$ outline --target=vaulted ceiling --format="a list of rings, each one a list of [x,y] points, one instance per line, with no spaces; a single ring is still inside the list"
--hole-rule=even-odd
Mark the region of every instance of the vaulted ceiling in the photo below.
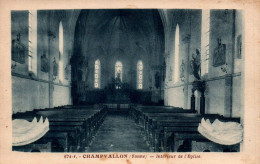
[[[89,54],[94,49],[98,49],[103,51],[107,55],[114,55],[112,54],[119,51],[123,51],[125,55],[134,55],[142,49],[142,52],[151,55],[156,55],[160,52],[163,52],[164,44],[164,34],[162,22],[159,14],[158,10],[152,9],[132,10],[134,9],[94,9],[90,10],[81,10],[78,18],[76,24],[74,47],[74,53],[84,55]]]

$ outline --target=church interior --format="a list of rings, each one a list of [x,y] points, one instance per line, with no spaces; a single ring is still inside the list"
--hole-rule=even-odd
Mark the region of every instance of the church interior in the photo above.
[[[12,102],[12,122],[13,127],[12,146],[13,151],[34,152],[240,152],[243,141],[243,78],[244,38],[243,11],[230,9],[223,10],[175,9],[77,9],[73,10],[12,10],[11,15],[11,56]]]

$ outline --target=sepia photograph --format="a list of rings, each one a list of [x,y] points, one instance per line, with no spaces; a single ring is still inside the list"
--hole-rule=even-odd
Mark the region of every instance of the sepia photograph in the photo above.
[[[260,3],[253,0],[244,1],[220,0],[215,2],[195,0],[172,1],[140,0],[135,1],[117,0],[94,2],[87,0],[79,0],[75,1],[65,0],[8,1],[0,0],[0,45],[1,51],[0,70],[1,86],[0,139],[0,163],[23,163],[34,164],[53,163],[61,164],[84,163],[105,163],[109,164],[122,163],[128,164],[173,163],[187,163],[191,164],[218,163],[258,164],[260,160],[260,77],[259,48],[260,38],[259,33]]]
[[[78,9],[76,10],[39,10],[11,11],[12,63],[12,139],[13,151],[36,152],[240,152],[240,144],[243,140],[242,105],[242,93],[241,76],[244,54],[244,32],[243,11],[232,9],[218,10],[210,9]]]

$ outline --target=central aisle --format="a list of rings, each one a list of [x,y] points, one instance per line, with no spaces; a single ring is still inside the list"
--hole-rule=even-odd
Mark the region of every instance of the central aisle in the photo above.
[[[132,119],[128,118],[126,115],[120,114],[109,114],[105,119],[98,131],[95,138],[94,138],[92,143],[89,148],[88,152],[150,152],[150,150],[144,139],[142,134],[141,133],[141,127],[137,126]]]

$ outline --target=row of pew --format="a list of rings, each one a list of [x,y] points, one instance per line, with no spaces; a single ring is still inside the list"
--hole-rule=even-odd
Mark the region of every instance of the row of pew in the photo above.
[[[97,105],[95,106],[92,105],[88,106],[63,106],[54,108],[42,109],[13,114],[12,119],[24,119],[31,122],[35,116],[39,120],[42,116],[44,121],[47,117],[49,121],[49,131],[39,140],[34,143],[28,145],[22,146],[13,146],[13,150],[22,151],[31,151],[32,147],[38,151],[64,152],[84,152],[87,148],[91,142],[98,129],[104,120],[107,113],[106,108],[102,105]],[[35,145],[43,145],[41,144],[52,145],[47,148],[49,146],[44,146],[43,150],[38,150]]]
[[[192,141],[200,142],[213,143],[207,139],[199,133],[197,129],[200,122],[202,118],[208,119],[212,122],[216,119],[218,119],[225,122],[228,121],[240,122],[240,118],[226,118],[217,114],[203,114],[205,115],[198,114],[190,110],[186,110],[181,108],[161,106],[149,106],[131,105],[129,113],[131,118],[142,127],[146,140],[151,147],[152,151],[157,152],[190,152],[194,150],[192,147]],[[228,151],[240,151],[236,149],[240,146],[236,145],[230,146],[218,145],[222,150],[219,151],[224,151],[225,148]],[[210,150],[202,150],[205,151],[212,151]]]

